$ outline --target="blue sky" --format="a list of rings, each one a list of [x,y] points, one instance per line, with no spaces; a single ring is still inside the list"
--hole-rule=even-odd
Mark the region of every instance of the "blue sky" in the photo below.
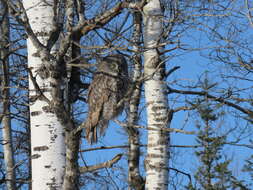
[[[170,56],[178,55],[168,60],[166,65],[169,70],[175,66],[180,66],[181,68],[174,72],[167,80],[169,84],[173,81],[181,84],[182,85],[195,85],[199,83],[199,79],[203,77],[205,72],[208,72],[208,78],[214,83],[218,82],[216,90],[226,88],[232,84],[238,87],[247,87],[251,85],[249,82],[230,79],[226,81],[220,77],[220,74],[225,72],[227,74],[235,74],[233,70],[229,69],[229,66],[202,56],[207,55],[214,49],[210,49],[216,45],[213,40],[212,42],[207,34],[208,29],[204,28],[205,24],[215,25],[214,21],[210,21],[207,16],[196,28],[191,28],[187,33],[187,35],[183,35],[180,41],[189,51],[174,51],[167,55]],[[189,174],[193,175],[198,166],[198,161],[194,154],[194,149],[184,148],[176,148],[172,150],[174,155],[170,165]],[[224,148],[224,155],[233,160],[230,167],[234,175],[240,179],[244,178],[248,180],[249,178],[241,172],[244,160],[253,152],[248,148],[226,145]],[[196,126],[196,121],[199,120],[196,113],[191,112],[192,117],[190,119],[187,111],[183,111],[174,115],[171,127],[174,128],[183,128],[188,131],[197,131]],[[111,126],[107,131],[105,137],[101,139],[103,141],[102,145],[124,145],[127,141],[127,137],[121,128],[111,121]],[[128,150],[114,149],[110,151],[107,150],[91,152],[85,156],[89,164],[95,163],[98,161],[105,161],[111,158],[118,153],[125,152]],[[188,135],[176,133],[171,133],[171,144],[176,145],[196,145],[195,135]],[[244,126],[246,122],[240,121],[236,123],[233,116],[226,116],[224,119],[217,122],[217,125],[222,125],[221,130],[226,131],[229,127],[239,125]],[[222,22],[222,18],[219,18],[220,26],[218,31],[222,34],[226,35],[232,32],[226,29],[226,25],[231,21]],[[141,109],[142,110],[139,124],[146,126],[146,118],[144,106],[144,100],[142,100]],[[168,95],[170,105],[173,104],[173,108],[185,104],[184,102],[174,104],[171,102],[177,99],[177,95]],[[238,36],[242,39],[251,39],[248,37],[252,37],[252,31],[244,27],[244,31],[243,36]],[[146,144],[147,130],[141,130],[141,143]],[[241,143],[249,143],[249,139],[252,138],[252,132],[250,131],[250,136],[244,139]],[[209,48],[201,51],[201,55],[199,50],[191,51],[192,48],[200,48],[203,47],[209,47]],[[229,141],[233,141],[237,132],[235,134],[231,134],[227,137]],[[127,161],[124,159],[118,163],[120,165],[126,167]],[[185,176],[182,176],[182,183],[187,183],[189,179]],[[221,45],[227,45],[222,41],[215,39]],[[180,86],[176,85],[173,82],[172,87],[180,89]],[[243,24],[239,21],[243,18],[236,18],[237,23]],[[231,36],[235,36],[238,41],[240,39],[235,34],[230,34]],[[180,100],[185,101],[185,97],[181,96]],[[145,148],[142,148],[144,155],[145,157]],[[235,61],[235,57],[231,57],[231,60]],[[123,120],[124,116],[119,117],[119,119]],[[238,46],[236,46],[236,50],[240,50]],[[89,146],[84,145],[87,149]],[[101,34],[104,32],[100,30]],[[167,46],[169,50],[171,47]]]
[[[176,71],[168,78],[168,82],[176,81],[183,85],[196,84],[205,71],[209,71],[209,77],[214,82],[218,82],[218,87],[223,88],[229,86],[229,83],[233,84],[232,79],[225,82],[218,75],[223,72],[227,72],[227,74],[234,74],[232,70],[227,69],[224,65],[218,62],[212,62],[208,59],[200,55],[198,51],[189,51],[188,53],[181,51],[177,51],[167,55],[170,56],[175,53],[180,54],[167,62],[167,68],[169,69],[178,66],[182,67]],[[172,166],[187,173],[193,174],[198,165],[197,160],[193,153],[194,149],[176,148],[171,150],[176,153],[171,162],[174,161]],[[228,157],[233,159],[231,166],[234,175],[241,178],[249,179],[240,171],[243,164],[243,160],[248,157],[252,152],[252,150],[247,148],[228,145],[224,147],[224,153],[228,155]],[[121,127],[112,122],[111,125],[107,131],[105,137],[101,139],[102,143],[94,146],[99,146],[103,145],[107,146],[116,145],[125,145],[127,142],[127,135],[123,131]],[[107,161],[119,153],[126,153],[128,149],[115,149],[111,150],[101,150],[89,152],[84,154],[84,158],[88,165],[95,164],[99,162]],[[188,35],[182,37],[182,42],[188,45],[185,47],[193,47],[197,48],[204,44],[207,45],[213,45],[207,38],[205,32],[198,32],[194,29],[191,29]],[[188,118],[187,112],[182,111],[182,112],[175,114],[171,126],[173,128],[182,128],[184,125],[184,129],[188,131],[197,131],[196,126],[195,128],[197,117]],[[188,135],[176,133],[171,133],[171,144],[176,145],[193,145],[196,143],[194,135]],[[237,124],[232,116],[227,116],[222,127],[226,130],[228,128],[232,126],[240,125],[240,127],[245,125],[245,123],[239,120]],[[141,108],[142,110],[139,124],[146,126],[146,118],[144,106],[144,100],[142,100]],[[238,36],[242,39],[252,39],[252,30],[245,31],[242,36]],[[237,81],[237,87],[247,87],[253,85],[249,82],[241,80],[242,81]],[[141,130],[141,143],[146,144],[147,130]],[[127,161],[125,156],[117,165],[127,168]],[[253,139],[252,131],[248,130],[251,132],[250,136],[244,139],[241,143],[249,144],[249,138]],[[172,104],[171,100],[177,99],[177,95],[169,95],[169,104]],[[188,182],[187,177],[183,176],[182,177],[183,184]],[[228,138],[228,140],[233,140],[235,134],[231,134]],[[91,146],[84,143],[82,149],[86,149]],[[143,160],[145,153],[145,148],[141,148],[144,156],[140,159]],[[220,32],[222,33],[228,32],[221,27]],[[19,127],[19,123],[14,123],[14,128]],[[124,120],[125,116],[124,114],[118,119]],[[182,105],[185,103],[177,103],[175,106]],[[141,170],[144,172],[142,162],[141,164]],[[210,49],[202,52],[207,54]],[[97,30],[102,34],[103,34],[103,30]],[[185,98],[181,96],[180,100],[185,100]],[[174,84],[171,85],[174,89]],[[203,26],[199,26],[200,29]],[[236,48],[240,50],[239,47]]]

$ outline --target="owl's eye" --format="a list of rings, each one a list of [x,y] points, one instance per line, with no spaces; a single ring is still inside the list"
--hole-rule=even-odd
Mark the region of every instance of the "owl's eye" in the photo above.
[[[111,69],[118,70],[118,65],[115,63],[111,63],[110,66]]]

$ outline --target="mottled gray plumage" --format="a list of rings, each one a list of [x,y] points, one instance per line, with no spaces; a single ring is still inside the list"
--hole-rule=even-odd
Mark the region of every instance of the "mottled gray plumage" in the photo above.
[[[127,63],[125,59],[122,55],[111,55],[102,59],[102,60],[99,64],[96,72],[88,90],[88,107],[89,107],[87,119],[85,124],[86,130],[86,137],[89,143],[97,142],[97,134],[99,130],[101,136],[105,131],[108,126],[109,121],[121,113],[123,109],[123,103],[120,107],[118,104],[123,98],[127,91],[128,78]]]

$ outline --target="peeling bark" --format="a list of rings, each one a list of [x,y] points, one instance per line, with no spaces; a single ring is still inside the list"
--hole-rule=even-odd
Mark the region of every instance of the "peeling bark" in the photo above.
[[[161,58],[159,54],[159,43],[161,42],[161,38],[163,25],[163,14],[159,0],[151,0],[143,8],[144,37],[144,46],[145,50],[144,55],[144,75],[147,79],[144,84],[145,90],[145,96],[147,108],[147,120],[148,128],[154,128],[158,129],[157,131],[153,130],[148,130],[148,135],[147,154],[145,159],[146,179],[145,189],[150,190],[156,189],[159,190],[168,190],[168,161],[169,157],[168,150],[169,145],[168,134],[160,129],[167,128],[169,124],[168,113],[168,108],[166,91],[166,87],[164,79],[164,75],[165,65],[161,63]]]

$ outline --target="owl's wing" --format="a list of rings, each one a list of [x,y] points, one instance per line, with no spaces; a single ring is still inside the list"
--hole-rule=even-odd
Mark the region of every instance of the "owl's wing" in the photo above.
[[[88,142],[92,144],[93,142],[97,142],[97,137],[98,125],[101,124],[101,117],[103,110],[103,106],[105,102],[107,102],[110,96],[110,90],[108,90],[106,85],[102,85],[106,82],[106,79],[101,75],[97,75],[99,76],[95,76],[89,88],[88,94],[88,98],[89,110],[87,119],[86,124],[86,134]]]

